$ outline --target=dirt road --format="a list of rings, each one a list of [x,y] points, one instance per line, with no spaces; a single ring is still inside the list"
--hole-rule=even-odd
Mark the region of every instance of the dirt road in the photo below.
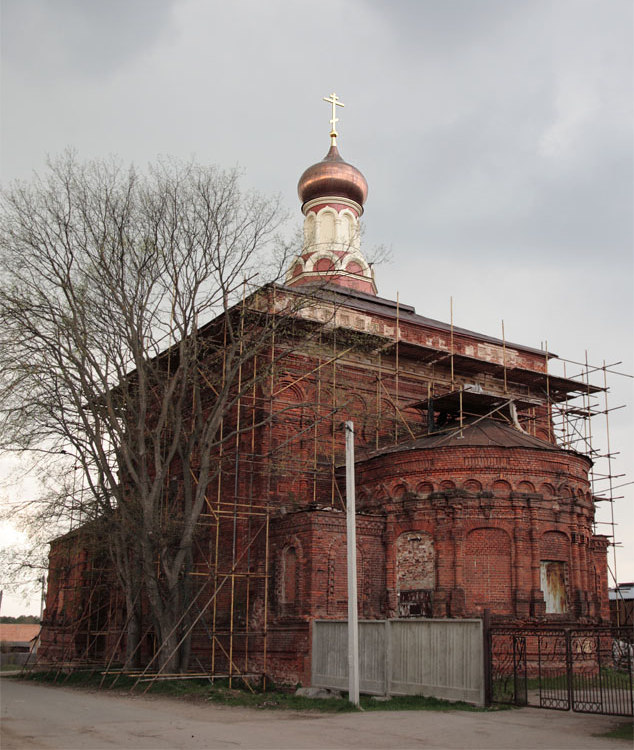
[[[2,710],[1,750],[15,750],[44,748],[57,750],[123,748],[137,750],[174,750],[239,748],[317,750],[339,748],[418,748],[433,749],[480,748],[488,750],[537,749],[605,750],[629,747],[626,742],[593,736],[612,728],[620,720],[610,717],[563,713],[532,708],[491,713],[438,712],[375,712],[340,714],[295,713],[193,704],[172,699],[120,695],[42,685],[6,678],[0,680],[0,698]]]

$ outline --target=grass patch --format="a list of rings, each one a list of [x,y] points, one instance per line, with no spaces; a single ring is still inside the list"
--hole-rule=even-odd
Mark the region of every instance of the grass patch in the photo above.
[[[346,699],[347,693],[341,698],[314,699],[295,695],[294,691],[272,686],[265,690],[256,688],[252,691],[234,681],[234,685],[230,688],[227,680],[218,680],[213,683],[206,679],[158,680],[153,683],[139,683],[135,692],[140,693],[148,686],[147,694],[153,695],[208,702],[224,705],[276,710],[281,709],[297,711],[315,711],[329,713],[349,712],[358,710]],[[132,689],[136,681],[134,677],[122,674],[108,674],[104,676],[100,671],[78,670],[66,672],[51,670],[26,673],[23,678],[37,682],[92,689],[113,689],[119,692],[126,692]],[[464,711],[496,711],[511,708],[510,706],[496,706],[486,709],[462,702],[456,702],[421,696],[395,696],[387,700],[376,701],[369,696],[361,696],[361,708],[367,711],[424,710],[443,711],[455,710]]]
[[[573,689],[630,689],[631,679],[629,672],[610,668],[603,668],[598,672],[591,671],[587,673],[573,672],[572,685]],[[526,679],[519,674],[516,681],[521,688],[526,683],[526,690],[541,690],[562,691],[566,692],[568,684],[568,677],[566,672],[551,674],[545,671],[541,677],[533,677]],[[512,693],[514,683],[512,673],[500,679],[494,681],[494,689],[503,695]]]
[[[631,721],[627,721],[607,732],[596,736],[619,739],[634,741],[634,723]]]
[[[21,671],[24,665],[20,664],[11,664],[7,663],[0,666],[0,673],[5,672],[10,672]]]
[[[368,696],[361,696],[361,706],[364,710],[379,711],[429,710],[436,711],[445,711],[456,710],[473,712],[508,710],[513,707],[506,705],[498,705],[488,708],[484,708],[460,701],[455,702],[431,697],[409,695],[411,696],[394,696],[387,700],[378,701]]]

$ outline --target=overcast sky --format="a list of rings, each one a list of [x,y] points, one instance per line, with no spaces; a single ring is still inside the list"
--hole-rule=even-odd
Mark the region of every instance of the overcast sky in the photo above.
[[[549,350],[574,361],[621,363],[613,369],[633,373],[633,6],[631,0],[236,0],[2,0],[2,179],[27,178],[51,156],[71,145],[83,159],[113,154],[142,166],[162,153],[244,169],[246,185],[281,195],[297,226],[302,222],[295,186],[302,171],[327,153],[330,110],[321,98],[335,90],[346,106],[339,111],[340,153],[364,172],[370,186],[365,216],[365,246],[388,245],[393,261],[376,269],[379,294],[414,305],[420,314],[448,321],[452,296],[455,324],[500,337],[503,318],[507,339],[538,347],[547,340]],[[612,377],[609,406],[628,405],[610,414],[614,472],[632,475],[632,379]],[[620,541],[619,580],[634,580],[634,493],[629,485],[615,508]],[[597,424],[594,445],[606,447]],[[568,376],[580,369],[568,363]]]

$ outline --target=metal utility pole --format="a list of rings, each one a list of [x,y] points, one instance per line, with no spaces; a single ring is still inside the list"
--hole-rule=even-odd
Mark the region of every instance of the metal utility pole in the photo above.
[[[355,497],[354,448],[354,426],[352,421],[347,421],[345,425],[346,435],[346,495],[347,517],[347,571],[348,593],[348,660],[349,682],[349,700],[356,706],[360,706],[359,695],[359,662],[358,629],[357,580]]]
[[[45,598],[46,600],[45,591],[46,579],[45,575],[42,575],[39,580],[41,584],[41,589],[40,612],[40,623],[42,622],[45,605]]]

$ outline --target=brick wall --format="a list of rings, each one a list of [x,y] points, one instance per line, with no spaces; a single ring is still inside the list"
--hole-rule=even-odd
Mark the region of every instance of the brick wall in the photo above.
[[[386,512],[386,577],[389,612],[396,614],[400,572],[407,563],[398,559],[403,556],[403,534],[426,534],[434,541],[434,615],[439,616],[479,616],[486,607],[499,616],[523,619],[546,616],[540,580],[541,560],[561,560],[568,568],[568,617],[595,620],[606,619],[604,599],[605,550],[592,534],[593,508],[587,475],[589,462],[583,457],[568,452],[480,446],[476,448],[440,448],[392,453],[362,461],[358,466],[357,483],[365,511]]]
[[[246,368],[243,376],[276,364],[226,416],[224,429],[232,437],[217,457],[221,470],[208,489],[207,517],[196,536],[195,571],[200,578],[229,576],[194,635],[193,654],[207,668],[228,669],[228,652],[244,671],[265,670],[280,682],[308,681],[310,669],[310,619],[347,616],[344,496],[340,473],[345,447],[343,421],[355,421],[357,459],[357,555],[360,613],[364,618],[396,617],[402,592],[431,592],[432,613],[439,617],[478,616],[486,607],[501,617],[525,619],[546,617],[540,583],[540,561],[559,560],[567,565],[569,617],[596,620],[607,616],[607,575],[604,538],[592,536],[593,505],[588,482],[589,461],[569,452],[493,447],[438,447],[432,450],[406,450],[377,457],[373,452],[427,433],[426,399],[465,384],[474,384],[503,397],[538,398],[527,385],[504,383],[499,372],[452,369],[449,357],[424,358],[415,346],[430,346],[448,352],[452,344],[449,330],[416,321],[403,309],[398,325],[393,308],[389,315],[351,309],[329,310],[316,305],[302,315],[330,325],[307,338],[281,337]],[[452,351],[493,363],[545,372],[545,355],[455,332]],[[542,403],[518,414],[529,433],[552,441],[548,410]],[[222,631],[210,652],[209,630]],[[56,542],[52,549],[52,562],[61,547]],[[265,528],[270,519],[268,546]]]

